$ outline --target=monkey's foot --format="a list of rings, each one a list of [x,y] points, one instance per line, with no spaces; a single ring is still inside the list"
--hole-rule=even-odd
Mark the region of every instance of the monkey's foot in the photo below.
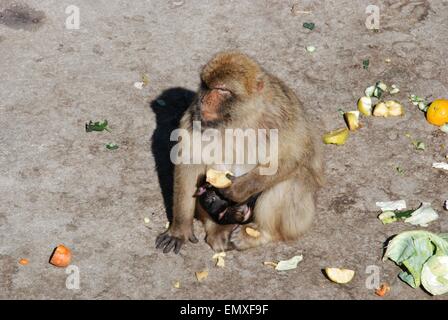
[[[253,234],[249,235],[245,228],[249,228],[257,230],[255,224],[248,224],[239,226],[232,232],[230,237],[230,241],[236,250],[243,250],[255,247],[269,242],[269,238],[266,232],[259,230],[259,234],[255,237]]]
[[[216,237],[211,239],[207,238],[206,241],[210,246],[215,252],[221,252],[228,251],[236,249],[235,248],[232,242],[230,242],[228,238],[218,238]]]
[[[206,242],[216,252],[230,251],[235,249],[234,245],[230,241],[230,234],[233,228],[233,225],[218,225],[214,224],[207,229]]]

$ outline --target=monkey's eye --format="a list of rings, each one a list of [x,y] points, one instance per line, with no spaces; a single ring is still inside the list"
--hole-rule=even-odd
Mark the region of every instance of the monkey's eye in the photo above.
[[[229,90],[225,88],[219,87],[215,88],[214,89],[218,91],[221,95],[228,96],[232,95],[232,92]]]

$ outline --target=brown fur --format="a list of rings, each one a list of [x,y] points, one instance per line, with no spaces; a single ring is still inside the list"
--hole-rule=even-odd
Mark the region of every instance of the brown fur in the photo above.
[[[292,90],[277,78],[264,71],[255,61],[243,54],[235,52],[224,52],[216,55],[203,69],[201,76],[204,85],[199,91],[197,100],[187,112],[181,122],[181,127],[191,129],[192,120],[202,120],[204,127],[209,125],[222,130],[226,128],[278,129],[279,152],[278,157],[278,169],[275,175],[260,175],[258,168],[249,169],[242,175],[237,177],[229,188],[221,190],[226,197],[239,203],[253,195],[261,192],[254,209],[254,223],[247,225],[260,231],[260,238],[251,238],[244,230],[247,226],[218,226],[199,209],[195,215],[203,222],[207,235],[207,242],[216,251],[235,248],[241,250],[279,240],[283,241],[297,239],[311,224],[315,209],[315,194],[324,181],[322,162],[318,144],[315,140],[313,125],[308,119],[301,103]],[[168,251],[179,246],[188,239],[195,241],[192,229],[193,218],[195,214],[195,199],[193,198],[198,176],[204,174],[209,165],[179,165],[175,167],[173,222],[169,230],[157,238],[158,247],[163,247]],[[211,123],[201,117],[201,112],[205,109],[215,113],[208,116],[222,119]],[[217,93],[221,95],[219,108],[206,105],[211,98],[215,102]],[[225,97],[222,90],[227,90],[232,93],[232,98]]]
[[[246,92],[250,94],[253,93],[256,87],[256,81],[257,77],[262,72],[258,64],[242,53],[236,52],[222,52],[224,53],[219,53],[202,69],[201,78],[209,87],[213,87],[214,85],[228,82],[237,79],[238,83],[243,84]]]

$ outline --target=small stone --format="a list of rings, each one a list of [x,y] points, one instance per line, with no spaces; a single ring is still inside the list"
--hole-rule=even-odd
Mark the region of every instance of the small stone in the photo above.
[[[143,88],[144,84],[144,82],[135,82],[134,85],[135,88],[141,90]]]
[[[306,49],[309,53],[311,53],[315,52],[316,48],[315,46],[307,46]]]
[[[393,141],[397,139],[398,137],[398,136],[397,132],[391,131],[393,132],[389,132],[387,135],[389,139]]]

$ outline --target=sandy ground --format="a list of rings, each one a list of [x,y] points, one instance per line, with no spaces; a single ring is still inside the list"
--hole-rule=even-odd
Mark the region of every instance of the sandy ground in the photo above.
[[[0,298],[65,299],[207,299],[378,299],[366,286],[367,266],[378,265],[382,282],[389,282],[393,288],[387,299],[433,299],[421,289],[414,290],[398,279],[399,268],[391,262],[381,262],[383,243],[398,232],[415,228],[402,222],[384,226],[377,219],[376,201],[406,199],[410,208],[424,201],[432,202],[441,217],[427,229],[435,232],[448,231],[448,217],[441,204],[448,197],[447,173],[431,168],[432,162],[445,160],[447,136],[425,121],[422,113],[406,100],[410,93],[436,98],[448,95],[447,51],[448,43],[448,1],[374,1],[381,4],[380,32],[374,33],[365,27],[365,10],[370,1],[299,1],[301,8],[313,13],[294,16],[290,11],[292,1],[186,0],[178,6],[174,1],[34,0],[19,2],[0,0],[0,96]],[[170,203],[171,175],[169,133],[175,126],[198,84],[198,70],[215,52],[226,49],[239,49],[255,57],[270,71],[280,77],[295,90],[318,124],[321,133],[344,125],[337,109],[351,110],[367,86],[379,80],[397,84],[402,91],[395,97],[405,105],[406,117],[385,119],[363,119],[364,126],[341,147],[325,146],[328,185],[319,193],[318,215],[312,230],[297,242],[271,245],[245,252],[229,252],[224,269],[214,268],[211,249],[203,242],[187,245],[180,255],[165,255],[155,250],[154,241],[167,222],[165,206]],[[52,266],[47,262],[53,248],[61,242],[73,250],[73,262],[80,272],[80,290],[66,289],[66,271]],[[328,265],[353,268],[357,273],[353,281],[345,286],[333,284],[320,271]],[[295,271],[279,272],[263,265],[263,261],[289,258],[303,253],[304,259]],[[73,3],[81,9],[81,29],[67,31],[65,8]],[[109,120],[111,132],[85,133],[85,121]],[[415,151],[405,133],[424,141],[428,147],[425,151]],[[144,73],[150,77],[149,85],[140,90],[132,86]],[[193,273],[205,268],[210,271],[208,279],[200,284]],[[119,143],[119,150],[107,150],[104,145],[110,142]],[[302,27],[303,22],[316,22],[313,32]],[[313,44],[317,49],[312,55],[303,48]],[[363,59],[370,59],[369,70],[362,69]],[[196,234],[203,239],[202,227],[196,223]],[[22,257],[30,260],[27,266],[17,264]],[[173,289],[173,281],[181,281],[181,289]],[[397,165],[405,170],[402,176],[396,170]],[[156,99],[164,99],[165,106],[156,103]],[[20,15],[10,16],[15,9]]]

